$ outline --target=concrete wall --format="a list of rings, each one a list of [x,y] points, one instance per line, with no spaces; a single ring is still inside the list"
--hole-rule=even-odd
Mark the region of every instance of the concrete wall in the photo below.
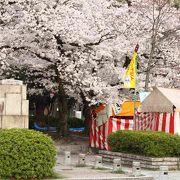
[[[26,89],[27,89],[26,85],[23,85],[23,82],[18,80],[7,79],[5,80],[1,80],[0,83],[0,128],[28,128],[29,124],[29,102],[30,101],[26,100],[27,96],[26,93],[27,95]]]

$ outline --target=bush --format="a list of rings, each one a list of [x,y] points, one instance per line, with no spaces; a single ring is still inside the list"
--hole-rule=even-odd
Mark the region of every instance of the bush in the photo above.
[[[29,116],[29,128],[32,129],[34,125],[34,122],[36,122],[36,117],[34,116]]]
[[[55,127],[62,126],[63,124],[62,120],[61,122],[59,118],[50,116],[43,116],[39,119],[43,121],[41,122],[44,122],[45,126]],[[68,127],[71,128],[77,128],[84,127],[84,120],[74,117],[68,117],[67,124],[68,122]],[[38,122],[38,120],[36,116],[29,116],[29,127],[32,128],[33,128],[35,122]]]
[[[62,122],[60,122],[59,118],[50,116],[44,116],[44,118],[43,118],[45,121],[47,126],[52,127],[58,127],[59,124],[62,124]]]
[[[131,153],[135,154],[140,155],[155,157],[172,157],[179,156],[180,154],[180,136],[178,135],[173,135],[161,132],[154,132],[134,131],[118,131],[116,132],[111,134],[108,138],[108,142],[110,146],[112,151],[118,152]]]
[[[18,179],[21,178],[27,179],[30,178],[41,178],[48,177],[53,175],[53,168],[55,165],[55,158],[56,152],[55,147],[51,138],[44,134],[40,132],[35,131],[26,129],[1,129],[0,132],[0,177],[6,178],[13,177]]]
[[[84,127],[84,121],[81,119],[74,117],[68,117],[68,127],[71,128],[77,128]]]

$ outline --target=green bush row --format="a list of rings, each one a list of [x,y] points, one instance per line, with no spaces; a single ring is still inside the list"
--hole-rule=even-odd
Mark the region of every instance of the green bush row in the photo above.
[[[55,165],[55,160],[56,152],[54,144],[51,138],[43,133],[31,130],[25,129],[1,129],[0,132],[0,178],[7,178],[11,177],[19,179],[21,178],[25,179],[32,178],[41,178],[48,177],[53,175],[53,168]]]
[[[68,127],[71,128],[77,128],[84,127],[84,120],[74,117],[68,117]]]
[[[116,132],[111,134],[108,138],[108,142],[110,146],[112,151],[119,152],[129,153],[146,156],[155,157],[173,157],[180,156],[180,136],[178,135],[173,135],[161,132],[154,132],[134,131],[118,131]]]

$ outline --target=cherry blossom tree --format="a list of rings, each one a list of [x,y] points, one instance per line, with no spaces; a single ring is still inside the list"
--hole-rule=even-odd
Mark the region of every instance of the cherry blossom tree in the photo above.
[[[60,116],[63,119],[66,130],[67,110],[66,95],[70,96],[87,105],[94,105],[100,103],[107,103],[112,102],[118,99],[120,95],[119,90],[121,91],[125,69],[123,68],[125,57],[131,58],[135,46],[138,42],[140,46],[139,53],[139,65],[138,76],[140,82],[146,82],[146,89],[149,82],[152,84],[174,87],[178,87],[179,77],[179,27],[180,21],[179,10],[168,3],[160,5],[167,1],[135,0],[128,0],[119,2],[115,0],[50,0],[1,0],[0,5],[0,55],[1,65],[4,69],[11,66],[26,66],[28,77],[36,75],[37,79],[33,79],[33,82],[39,83],[48,89],[55,89],[58,91],[60,104],[62,108]],[[34,85],[28,91],[34,93],[41,89]],[[173,71],[169,71],[173,66]],[[143,85],[138,88],[142,89]]]

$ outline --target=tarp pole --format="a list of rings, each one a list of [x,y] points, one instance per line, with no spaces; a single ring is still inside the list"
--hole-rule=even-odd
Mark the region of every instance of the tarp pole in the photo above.
[[[134,118],[133,118],[135,121],[135,117],[136,105],[136,89],[135,87],[134,94]]]
[[[136,74],[135,83],[134,96],[134,117],[133,118],[135,123],[135,119],[136,105],[136,101],[137,97],[136,99],[136,94],[137,80],[137,67],[138,55],[136,56],[135,65],[135,73],[136,71],[135,76]],[[135,50],[136,52],[137,53],[139,46],[137,43]]]

